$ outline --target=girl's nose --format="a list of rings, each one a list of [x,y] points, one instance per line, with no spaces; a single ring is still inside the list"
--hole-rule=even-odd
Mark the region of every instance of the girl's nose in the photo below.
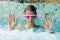
[[[32,17],[29,17],[30,20],[32,20]]]

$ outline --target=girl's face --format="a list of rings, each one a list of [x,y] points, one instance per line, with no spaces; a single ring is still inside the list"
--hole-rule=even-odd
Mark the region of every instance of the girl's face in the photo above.
[[[29,11],[26,11],[24,15],[24,17],[27,21],[28,22],[32,23],[36,18],[38,16],[34,13],[36,12]]]

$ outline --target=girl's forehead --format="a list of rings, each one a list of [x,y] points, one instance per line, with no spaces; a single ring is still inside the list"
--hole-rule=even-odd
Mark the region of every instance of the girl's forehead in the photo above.
[[[36,16],[36,14],[24,14],[28,16],[30,15],[33,16],[33,15]]]
[[[31,11],[26,11],[25,14],[35,14],[35,12]]]

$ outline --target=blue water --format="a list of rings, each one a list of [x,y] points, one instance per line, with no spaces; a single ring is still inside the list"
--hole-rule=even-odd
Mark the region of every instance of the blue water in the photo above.
[[[25,25],[26,23],[26,21],[23,17],[24,10],[27,5],[30,5],[27,3],[22,3],[24,4],[19,3],[11,2],[0,1],[0,40],[60,40],[60,35],[59,37],[60,34],[57,32],[60,32],[60,4],[41,4],[37,3],[35,4],[31,4],[34,5],[37,9],[37,13],[38,17],[35,21],[35,24],[38,25],[45,26],[41,23],[44,21],[42,17],[43,17],[45,13],[49,13],[50,16],[52,16],[54,24],[53,22],[53,25],[54,31],[57,33],[51,34],[47,32],[40,32],[42,33],[38,32],[40,33],[35,33],[30,30],[29,29],[26,33],[25,31],[21,32],[18,30],[8,31],[8,27],[9,27],[7,19],[9,13],[11,13],[15,15],[15,16],[18,20],[15,26],[18,26],[20,24]]]

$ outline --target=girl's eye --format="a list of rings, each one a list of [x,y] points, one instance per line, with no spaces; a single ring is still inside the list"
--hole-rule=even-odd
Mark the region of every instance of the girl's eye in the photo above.
[[[36,16],[32,16],[32,18],[36,18]]]
[[[26,17],[29,18],[29,16]]]

